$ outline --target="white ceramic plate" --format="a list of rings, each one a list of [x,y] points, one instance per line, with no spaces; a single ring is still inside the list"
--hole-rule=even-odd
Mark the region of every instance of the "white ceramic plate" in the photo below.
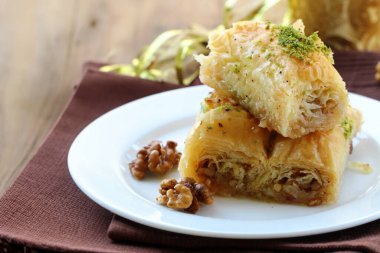
[[[201,86],[160,93],[126,104],[105,114],[86,127],[78,136],[72,145],[68,157],[68,164],[71,175],[78,187],[93,200],[105,208],[123,217],[145,225],[169,231],[200,236],[224,238],[284,238],[324,233],[360,225],[380,218],[380,138],[379,123],[380,102],[358,95],[350,94],[351,104],[362,111],[364,118],[362,130],[354,142],[354,151],[349,160],[369,162],[375,170],[370,174],[363,174],[350,170],[345,170],[339,201],[333,205],[318,207],[308,207],[274,204],[242,199],[216,197],[213,205],[202,207],[195,215],[172,210],[157,204],[155,200],[162,177],[148,177],[142,181],[138,181],[131,177],[127,164],[133,160],[138,149],[153,140],[176,140],[179,144],[179,150],[183,149],[183,142],[194,121],[202,100],[210,90],[206,87]],[[176,171],[166,177],[178,176]]]

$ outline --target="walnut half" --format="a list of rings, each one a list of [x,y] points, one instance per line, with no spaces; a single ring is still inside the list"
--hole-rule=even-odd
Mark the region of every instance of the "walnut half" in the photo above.
[[[133,176],[138,179],[143,179],[147,171],[153,172],[154,173],[163,174],[177,166],[181,155],[181,153],[177,152],[176,149],[177,143],[173,141],[167,141],[165,146],[159,141],[153,141],[147,146],[146,146],[137,152],[136,159],[132,161],[129,165],[130,170]]]
[[[165,179],[161,182],[159,191],[160,193],[156,200],[160,204],[176,210],[182,210],[188,212],[193,213],[197,212],[200,207],[200,203],[209,204],[213,204],[213,199],[207,188],[202,184],[196,183],[193,179],[189,178],[184,178],[179,181],[175,179]]]

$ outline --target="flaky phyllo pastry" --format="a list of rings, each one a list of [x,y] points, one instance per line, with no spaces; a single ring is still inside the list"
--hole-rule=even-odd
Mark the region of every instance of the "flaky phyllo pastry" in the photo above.
[[[210,54],[206,56],[202,55],[196,57],[200,64],[200,78],[203,83],[213,88],[220,93],[233,97],[247,110],[259,120],[259,126],[274,130],[285,137],[296,138],[315,131],[324,131],[332,129],[344,119],[348,103],[347,92],[342,78],[333,66],[332,54],[315,33],[309,36],[305,36],[303,23],[299,20],[292,26],[282,26],[261,22],[244,21],[236,23],[229,29],[216,31],[210,35],[208,44],[210,49]]]
[[[361,121],[361,113],[355,109],[348,107],[346,117],[331,130],[323,132],[315,132],[296,139],[286,138],[275,132],[259,127],[259,121],[232,99],[214,93],[204,100],[202,104],[202,110],[192,130],[186,140],[185,147],[179,166],[181,176],[190,177],[209,186],[210,190],[218,195],[229,196],[243,196],[258,199],[286,203],[294,203],[308,205],[317,205],[331,203],[336,200],[343,171],[350,147],[350,142],[360,127]]]

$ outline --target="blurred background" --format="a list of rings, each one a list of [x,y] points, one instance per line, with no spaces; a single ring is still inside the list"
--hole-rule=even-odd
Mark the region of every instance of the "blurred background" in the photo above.
[[[101,71],[109,71],[157,80],[162,80],[183,84],[189,83],[196,75],[197,68],[192,59],[192,53],[201,52],[207,53],[207,34],[212,30],[230,26],[232,22],[245,19],[262,20],[287,24],[298,18],[302,18],[305,22],[307,35],[317,30],[324,41],[335,50],[380,51],[380,0],[268,0],[191,0],[163,0],[159,1],[145,0],[71,0],[59,1],[37,0],[0,0],[0,194],[4,191],[13,181],[44,140],[64,109],[81,77],[83,63],[90,60],[107,63],[123,64],[107,66]],[[171,32],[158,36],[168,30]]]
[[[83,63],[89,60],[105,62],[129,62],[144,45],[148,44],[159,34],[167,29],[184,28],[195,22],[202,24],[206,27],[213,28],[219,24],[224,1],[188,1],[168,0],[162,1],[140,0],[67,0],[63,1],[35,0],[0,0],[0,192],[10,185],[47,135],[63,110],[73,92],[73,87],[80,81]]]

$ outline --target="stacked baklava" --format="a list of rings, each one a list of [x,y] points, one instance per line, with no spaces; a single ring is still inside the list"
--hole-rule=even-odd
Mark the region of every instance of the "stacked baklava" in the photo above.
[[[241,196],[255,199],[285,203],[303,204],[311,206],[335,202],[339,191],[340,182],[350,148],[351,141],[361,126],[361,115],[359,111],[350,107],[344,81],[334,67],[332,54],[315,33],[309,36],[304,35],[302,22],[298,21],[292,25],[283,26],[262,22],[245,21],[236,23],[229,29],[217,31],[210,35],[209,42],[210,54],[195,56],[200,64],[200,80],[215,90],[203,100],[201,111],[193,128],[186,139],[184,151],[179,164],[180,176],[193,178],[198,182],[207,185],[214,194],[225,196]]]

